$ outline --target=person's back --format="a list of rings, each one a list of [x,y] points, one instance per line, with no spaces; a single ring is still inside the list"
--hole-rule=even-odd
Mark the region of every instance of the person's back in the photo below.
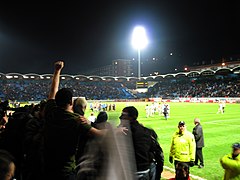
[[[55,64],[55,68],[53,76],[50,90],[47,103],[45,109],[45,116],[44,139],[44,153],[45,173],[46,177],[43,179],[74,180],[76,177],[76,156],[78,152],[77,149],[80,143],[83,139],[80,137],[93,136],[101,137],[106,134],[106,130],[99,130],[95,128],[90,126],[87,122],[88,120],[82,115],[77,114],[73,112],[73,95],[70,89],[65,88],[58,90],[60,79],[60,72],[64,65],[63,61],[57,61]],[[120,130],[124,132],[124,128]]]
[[[29,112],[29,108],[30,107],[26,106],[24,107],[18,108],[13,114],[11,118],[8,119],[8,122],[4,131],[1,135],[2,135],[2,145],[1,147],[9,152],[13,155],[15,159],[15,163],[17,168],[15,173],[15,177],[18,179],[22,176],[23,156],[24,158],[23,146],[23,142],[26,124],[32,117]]]
[[[91,126],[85,123],[80,122],[79,118],[80,118],[79,114],[73,113],[73,95],[71,89],[64,88],[58,91],[60,72],[63,67],[63,62],[60,61],[55,63],[55,69],[53,77],[52,84],[49,95],[47,103],[45,107],[45,116],[44,139],[44,155],[45,171],[46,179],[70,180],[70,179],[75,177],[75,170],[76,166],[75,161],[75,156],[78,139],[80,133],[88,133],[91,127]]]
[[[47,102],[43,100],[39,105],[39,109],[36,110],[32,119],[27,122],[25,129],[25,134],[23,143],[24,155],[24,162],[23,179],[26,180],[33,180],[31,179],[38,180],[42,180],[43,178],[44,173],[43,152],[43,130],[45,121],[44,116],[44,111],[46,103]]]
[[[152,144],[151,137],[148,130],[142,125],[137,121],[138,113],[137,109],[136,108],[132,106],[127,106],[129,107],[125,107],[122,111],[122,116],[121,114],[120,119],[121,121],[120,126],[126,126],[130,125],[130,129],[128,133],[130,135],[132,135],[132,141],[135,155],[137,174],[137,178],[140,179],[144,177],[148,178],[152,178],[149,176],[151,176],[150,171],[151,171],[150,167],[152,162],[152,157],[150,153]],[[155,172],[152,173],[155,174]]]
[[[48,100],[46,107],[46,120],[44,133],[46,137],[44,141],[45,145],[45,159],[46,171],[47,175],[52,174],[58,175],[56,174],[60,173],[67,174],[72,172],[72,170],[76,167],[74,166],[75,160],[75,153],[77,145],[78,139],[78,132],[86,133],[90,127],[86,126],[86,131],[84,132],[84,128],[81,129],[81,125],[77,122],[78,114],[68,112],[63,109],[56,106],[54,100]],[[72,167],[73,169],[68,169]]]
[[[133,146],[134,146],[136,162],[138,171],[142,171],[148,169],[150,165],[151,162],[150,161],[149,150],[150,152],[151,145],[150,143],[148,144],[147,142],[151,142],[151,139],[149,135],[148,137],[148,131],[141,125],[137,122],[133,122],[135,123],[131,123],[131,127],[133,142]]]
[[[84,149],[84,152],[80,158],[78,162],[78,166],[77,177],[78,180],[89,180],[102,179],[106,179],[107,173],[107,167],[109,160],[109,154],[108,150],[110,145],[108,141],[112,135],[111,131],[110,131],[105,135],[107,136],[99,137],[89,137]],[[107,113],[105,111],[101,111],[98,115],[96,121],[92,124],[94,128],[101,129],[110,129],[113,127],[107,121],[108,117]]]

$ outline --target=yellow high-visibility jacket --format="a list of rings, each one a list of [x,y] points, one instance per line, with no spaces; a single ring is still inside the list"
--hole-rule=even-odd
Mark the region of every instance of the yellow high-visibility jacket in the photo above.
[[[224,156],[220,159],[220,162],[223,168],[225,169],[224,180],[240,180],[240,154],[235,158],[233,160],[232,155],[233,154],[229,154]]]
[[[173,159],[182,162],[186,162],[195,161],[195,150],[196,146],[194,137],[192,133],[186,130],[181,134],[180,135],[179,131],[176,131],[173,135],[171,143],[170,153],[170,157],[173,157]]]

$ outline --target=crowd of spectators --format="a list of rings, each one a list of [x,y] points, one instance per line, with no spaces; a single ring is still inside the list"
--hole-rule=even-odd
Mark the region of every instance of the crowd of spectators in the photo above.
[[[108,117],[106,111],[101,111],[92,125],[84,115],[87,105],[87,100],[83,97],[73,98],[73,93],[72,89],[64,88],[64,81],[62,84],[63,88],[59,89],[60,81],[60,74],[64,65],[64,61],[57,61],[54,65],[54,71],[52,80],[49,89],[47,100],[43,100],[38,104],[27,105],[23,107],[15,108],[15,112],[11,115],[7,115],[7,105],[0,103],[2,111],[0,118],[0,123],[5,125],[0,130],[0,156],[3,155],[9,158],[0,159],[0,167],[7,166],[12,168],[4,168],[4,174],[0,173],[1,179],[6,180],[14,179],[21,180],[40,180],[44,179],[48,180],[52,179],[65,180],[114,179],[126,179],[130,180],[137,179],[139,180],[146,179],[151,176],[151,180],[160,179],[163,168],[164,159],[162,149],[159,145],[156,132],[152,129],[145,127],[137,121],[138,115],[138,110],[133,106],[128,106],[123,109],[120,118],[120,124],[116,126],[107,122]],[[119,160],[124,160],[120,165]]]
[[[117,82],[106,82],[100,81],[96,82],[82,82],[75,80],[62,80],[60,86],[61,88],[65,87],[73,89],[74,95],[76,97],[84,97],[87,99],[95,100],[118,99],[127,99],[125,98],[131,99],[135,97],[130,93],[126,87],[123,87],[121,83]],[[48,80],[29,80],[19,79],[15,80],[11,79],[12,80],[0,80],[1,87],[0,92],[0,99],[6,99],[22,101],[39,101],[43,99],[46,99],[50,81]]]
[[[126,82],[128,83],[113,81],[110,82],[106,81],[80,81],[75,79],[61,80],[60,88],[66,87],[73,89],[74,95],[76,97],[85,97],[89,100],[96,100],[119,99],[131,99],[142,98],[159,97],[173,99],[184,97],[240,97],[240,90],[239,88],[240,80],[239,76],[235,76],[204,76],[192,78],[190,77],[181,77],[165,78],[159,81],[154,86],[149,88],[147,93],[141,93],[137,94],[132,92],[136,87],[136,82]],[[0,90],[0,98],[21,101],[39,101],[43,99],[46,99],[48,90],[49,88],[50,80],[42,79],[34,79],[30,80],[22,79],[0,79],[0,83],[2,88]]]
[[[153,97],[158,96],[164,98],[169,98],[171,99],[183,97],[195,97],[199,98],[204,97],[240,97],[240,91],[239,87],[240,83],[240,78],[236,77],[220,78],[216,76],[211,76],[213,77],[207,77],[191,78],[185,77],[183,78],[165,79],[159,82],[153,87],[149,89],[148,94]]]

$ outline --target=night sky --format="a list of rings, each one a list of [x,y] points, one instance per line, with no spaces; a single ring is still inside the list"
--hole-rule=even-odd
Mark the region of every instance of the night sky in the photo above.
[[[190,66],[204,61],[209,64],[211,60],[216,62],[223,58],[240,55],[240,29],[239,25],[240,21],[240,6],[238,1],[231,1],[210,3],[210,1],[188,1],[163,1],[159,0],[155,1],[128,1],[108,2],[99,0],[97,1],[78,1],[78,3],[57,2],[53,3],[36,3],[1,4],[0,9],[0,72],[5,73],[11,72],[44,74],[53,72],[53,63],[57,60],[65,60],[64,74],[83,74],[88,70],[101,66],[111,64],[112,60],[117,59],[137,59],[137,52],[131,45],[131,37],[133,29],[136,25],[141,25],[145,27],[149,41],[148,46],[141,51],[141,60],[143,64],[156,58],[158,62],[151,68],[163,74],[171,71],[176,68],[180,68],[186,65]]]

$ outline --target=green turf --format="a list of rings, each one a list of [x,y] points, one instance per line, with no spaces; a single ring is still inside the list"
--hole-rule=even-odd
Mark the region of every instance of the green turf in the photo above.
[[[234,142],[240,142],[239,130],[240,128],[240,104],[227,104],[226,109],[224,114],[217,114],[218,104],[210,103],[170,103],[170,118],[166,121],[163,116],[155,115],[154,117],[146,118],[145,111],[145,106],[148,102],[130,102],[128,103],[116,103],[116,111],[108,112],[109,118],[109,122],[116,124],[118,124],[119,120],[118,118],[120,114],[122,109],[127,105],[132,105],[136,107],[139,111],[139,122],[143,124],[148,127],[154,128],[159,137],[159,140],[164,152],[165,158],[165,166],[173,168],[173,165],[168,162],[169,151],[172,134],[177,130],[177,125],[180,120],[185,120],[188,130],[192,132],[193,126],[194,128],[193,120],[196,116],[200,118],[204,133],[205,139],[205,146],[203,150],[205,165],[204,169],[198,169],[196,166],[190,169],[192,175],[198,176],[205,179],[212,180],[218,180],[222,179],[224,171],[220,165],[219,161],[220,157],[232,151],[231,146]],[[90,111],[91,110],[87,110],[86,117],[89,115]]]

